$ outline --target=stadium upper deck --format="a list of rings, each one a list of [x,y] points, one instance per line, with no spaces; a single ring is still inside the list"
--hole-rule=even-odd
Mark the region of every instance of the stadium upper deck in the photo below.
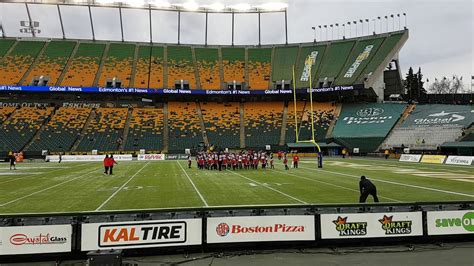
[[[0,39],[0,85],[98,87],[124,87],[157,89],[170,88],[183,88],[209,90],[227,89],[229,84],[242,84],[241,89],[264,90],[276,88],[277,84],[293,84],[292,66],[295,66],[296,88],[309,88],[309,75],[313,81],[313,87],[327,87],[345,85],[363,84],[365,88],[383,86],[383,71],[389,62],[398,57],[398,52],[408,38],[408,30],[342,40],[313,43],[261,46],[202,46],[104,42],[79,41],[75,40],[48,40]]]

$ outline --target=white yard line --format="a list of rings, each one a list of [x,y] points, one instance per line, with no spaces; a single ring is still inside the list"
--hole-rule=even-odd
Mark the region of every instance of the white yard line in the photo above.
[[[179,162],[178,159],[176,162],[180,167],[188,179],[189,181],[192,185],[194,189],[199,196],[201,200],[207,208],[209,206],[207,202],[206,201],[203,196],[197,188],[196,186],[186,171]]]
[[[287,197],[297,201],[299,202],[307,205],[308,203],[304,201],[290,195],[278,190],[273,188],[269,186],[267,186],[259,182],[247,177],[237,173],[236,172],[227,170],[229,172],[233,174],[241,177],[258,184],[264,187],[273,191],[281,194]]]
[[[474,198],[474,195],[470,194],[463,193],[445,190],[421,186],[402,183],[372,178],[370,179],[379,182],[391,184],[408,187],[426,190],[444,193],[449,194],[464,196]],[[360,178],[360,176],[347,174],[336,172],[325,170],[310,168],[301,167],[301,168],[310,170],[315,171],[315,170],[343,176],[345,176],[353,178]]]
[[[131,177],[108,198],[97,208],[96,209],[95,211],[98,211],[103,207],[115,196],[131,181],[151,162],[148,162],[142,167]]]
[[[39,191],[34,192],[16,199],[0,204],[0,207],[3,207],[10,204],[24,199],[35,195],[41,193],[59,186],[73,181],[81,178],[93,172],[98,170],[99,169],[95,169],[93,170],[74,178],[46,188]]]
[[[54,168],[57,169],[49,172],[32,173],[30,172],[15,172],[18,173],[13,175],[31,175],[31,174],[35,175],[42,174],[46,174],[48,175],[54,172],[61,170],[67,169],[70,167],[63,167],[65,168],[57,167],[50,167],[49,166],[50,169]],[[14,177],[13,176],[11,180],[6,180],[0,183],[1,184],[9,183],[10,182],[20,180],[27,178],[32,177],[32,176],[25,176],[18,178]],[[76,165],[75,167],[78,167],[87,164]],[[48,168],[48,167],[46,167],[37,167],[41,169]],[[33,176],[36,179],[42,176]],[[82,170],[80,171],[78,171],[78,173],[82,172]],[[23,169],[25,168],[21,168],[19,169]],[[5,175],[8,176],[9,178],[9,175]],[[36,168],[31,168],[34,169]],[[0,175],[1,177],[1,173]]]
[[[270,169],[273,171],[287,175],[293,176],[299,178],[315,182],[339,188],[347,190],[352,191],[359,193],[361,191],[354,189],[350,188],[334,184],[322,181],[300,176],[285,172],[281,171],[274,170]],[[382,198],[390,200],[396,202],[400,203],[403,202],[392,198],[386,197],[379,195],[380,198]]]

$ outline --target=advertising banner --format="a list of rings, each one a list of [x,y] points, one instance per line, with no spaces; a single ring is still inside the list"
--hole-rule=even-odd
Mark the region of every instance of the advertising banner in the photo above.
[[[457,126],[461,127],[462,126],[467,127],[471,124],[474,119],[474,112],[472,112],[472,107],[468,105],[457,105],[435,104],[428,104],[424,105],[417,105],[416,107],[407,118],[401,127],[423,127],[444,126],[448,126],[453,127]]]
[[[472,163],[474,159],[474,157],[472,156],[448,156],[448,157],[445,163],[447,164],[458,165],[463,165],[470,166]]]
[[[105,155],[63,155],[62,158],[62,162],[67,162],[86,161],[103,161],[105,157]],[[130,154],[114,154],[113,156],[116,161],[132,161],[132,155]],[[50,156],[46,156],[46,161],[53,162],[58,162],[59,160],[59,156],[57,155],[48,155]]]
[[[315,240],[315,229],[314,216],[302,215],[295,215],[293,216],[253,216],[231,217],[219,217],[207,219],[207,243],[251,242],[272,241],[311,241]]]
[[[43,225],[41,226],[22,226],[0,227],[0,255],[32,254],[48,253],[71,252],[72,234],[72,225]]]
[[[446,156],[442,155],[423,155],[423,156],[421,160],[422,163],[442,164],[443,164],[446,158]]]
[[[83,224],[81,235],[81,250],[85,251],[105,249],[120,249],[143,248],[177,246],[200,245],[202,242],[202,219],[184,219],[180,220],[166,220],[144,221],[129,222],[99,223]]]
[[[392,237],[420,236],[423,234],[422,221],[422,212],[404,212],[392,213],[389,212],[385,213],[362,213],[340,214],[321,214],[321,235],[322,239],[365,238]]]
[[[444,235],[467,234],[474,234],[474,210],[464,210],[462,211],[435,211],[427,212],[427,223],[428,235]]]
[[[165,154],[139,154],[137,158],[138,158],[138,160],[154,161],[158,161],[165,160]]]
[[[111,93],[134,94],[167,94],[190,95],[292,95],[294,90],[216,90],[199,90],[195,89],[191,90],[179,89],[158,89],[150,88],[152,89],[140,88],[114,88],[92,87],[80,87],[56,86],[52,87],[42,86],[20,86],[0,85],[0,91],[36,92],[63,92],[86,93]],[[343,86],[337,86],[325,88],[314,88],[311,90],[315,93],[320,93],[344,91],[359,90],[364,89],[364,84],[355,84],[357,85]],[[309,88],[297,90],[297,93],[309,93]]]
[[[422,156],[423,155],[415,154],[402,154],[399,160],[399,161],[404,162],[419,162]]]
[[[167,154],[166,156],[166,160],[186,160],[188,157],[188,155],[186,154]]]

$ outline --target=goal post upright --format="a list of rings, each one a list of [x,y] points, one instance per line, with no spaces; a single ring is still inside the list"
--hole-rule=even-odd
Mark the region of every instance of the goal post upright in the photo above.
[[[297,116],[297,107],[296,88],[296,84],[295,65],[292,66],[293,86],[294,115],[295,123],[295,127],[296,143],[310,143],[314,144],[317,148],[319,153],[322,150],[316,141],[314,121],[313,97],[312,82],[312,64],[309,57],[305,60],[305,64],[308,64],[309,76],[309,89],[308,89],[310,101],[311,128],[311,139],[307,140],[299,140],[299,128]]]
[[[297,110],[296,91],[296,87],[295,70],[295,65],[292,66],[293,83],[293,87],[294,105],[294,111],[295,125],[295,129],[296,143],[300,142],[299,141],[298,125],[297,120]]]

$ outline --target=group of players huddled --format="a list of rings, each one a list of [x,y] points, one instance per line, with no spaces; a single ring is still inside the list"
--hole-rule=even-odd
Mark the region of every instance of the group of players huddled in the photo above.
[[[248,151],[241,151],[237,153],[221,152],[214,152],[210,151],[206,152],[199,152],[196,156],[196,162],[198,169],[216,170],[223,171],[221,170],[256,169],[263,169],[267,168],[274,169],[275,166],[273,153],[262,151],[255,152],[250,150]],[[282,160],[286,170],[289,170],[288,163],[288,153],[278,152],[277,156],[279,160]],[[293,167],[298,169],[299,158],[297,154],[293,154]],[[188,166],[190,169],[193,161],[192,156],[188,156]]]

